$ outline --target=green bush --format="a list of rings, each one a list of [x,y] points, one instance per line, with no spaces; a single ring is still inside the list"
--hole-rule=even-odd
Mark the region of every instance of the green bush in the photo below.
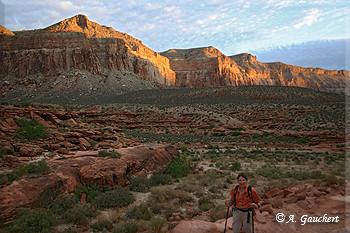
[[[167,173],[172,176],[172,177],[177,178],[183,177],[189,174],[191,169],[190,163],[188,160],[187,156],[179,156],[169,163],[168,167],[167,168]]]
[[[151,219],[152,215],[152,214],[146,205],[142,204],[141,205],[132,207],[132,208],[125,212],[127,213],[125,214],[128,218],[136,220],[141,220],[139,219],[147,220]]]
[[[236,161],[232,162],[231,166],[231,170],[236,171],[240,170],[241,168],[242,167],[240,162]]]
[[[155,174],[153,175],[152,175],[149,181],[149,185],[154,186],[170,184],[172,180],[171,176],[167,174]]]
[[[155,233],[161,233],[162,231],[163,226],[167,223],[166,219],[159,217],[155,217],[150,220],[149,225],[150,229]]]
[[[55,217],[50,211],[42,209],[22,209],[19,214],[18,219],[17,219],[13,222],[5,227],[2,232],[9,233],[15,233],[19,232],[23,233],[42,232],[48,232],[46,233],[52,232],[51,228],[55,225],[56,221],[55,222]]]
[[[198,202],[199,208],[203,211],[207,211],[215,207],[214,203],[213,202],[213,197],[208,195],[207,195],[205,196],[204,196],[200,198],[199,198]]]
[[[107,229],[108,231],[112,231],[113,227],[113,223],[111,221],[105,220],[101,220],[103,221],[98,221],[91,225],[90,224],[90,228],[94,231],[101,232],[103,232],[104,229]]]
[[[130,179],[130,190],[137,192],[147,192],[149,189],[149,179],[146,178],[148,177],[142,176],[137,176]]]
[[[311,140],[307,137],[305,136],[301,137],[298,139],[298,142],[304,144],[302,143],[307,143]]]
[[[182,152],[188,152],[189,151],[186,146],[181,146],[180,149]]]
[[[134,223],[136,222],[127,222],[119,224],[114,227],[112,232],[115,233],[136,233],[138,232],[138,228],[139,228],[137,224]]]
[[[23,175],[28,174],[42,175],[47,174],[51,171],[45,160],[42,160],[38,162],[29,163],[25,165],[21,165],[18,167],[13,171],[9,173],[4,174],[0,174],[0,185],[7,184],[11,184],[14,180],[18,179],[23,176]]]
[[[49,136],[49,132],[46,130],[44,126],[38,123],[35,119],[31,120],[28,120],[24,118],[22,118],[16,121],[16,122],[19,127],[18,131],[17,132],[17,136],[22,139],[31,140],[36,140],[46,138]]]
[[[50,209],[53,213],[58,215],[63,214],[67,211],[73,208],[78,202],[78,200],[73,196],[69,194],[62,194],[58,196],[55,201],[51,204]]]
[[[115,158],[119,158],[122,156],[117,152],[115,151],[109,152],[105,150],[102,150],[98,152],[98,156],[102,157]]]
[[[221,219],[224,219],[226,216],[227,207],[223,205],[218,205],[220,206],[215,206],[215,207],[210,209],[209,214],[209,216],[212,222],[214,222]]]
[[[130,191],[121,187],[117,186],[114,191],[108,191],[96,197],[93,201],[93,202],[96,206],[99,209],[103,209],[115,207],[124,207],[130,204],[135,201],[135,198]]]
[[[74,205],[72,209],[70,209],[64,213],[62,217],[66,222],[82,226],[87,226],[89,223],[91,218],[95,217],[97,213],[94,207],[89,203],[79,203],[75,205]]]
[[[102,191],[99,190],[99,186],[87,186],[80,184],[79,184],[74,192],[75,195],[78,200],[80,200],[82,194],[86,193],[86,197],[88,202],[92,202],[96,197],[102,194]]]

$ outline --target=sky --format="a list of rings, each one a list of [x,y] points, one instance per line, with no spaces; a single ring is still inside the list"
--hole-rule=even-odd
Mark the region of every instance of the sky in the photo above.
[[[160,52],[175,48],[182,49],[212,46],[218,49],[227,56],[243,53],[252,53],[260,62],[273,62],[277,61],[306,67],[316,67],[339,70],[343,69],[350,70],[350,0],[175,0],[83,0],[0,0],[0,24],[12,31],[44,28],[60,21],[78,14],[84,14],[92,21],[102,25],[111,26],[115,30],[126,33],[142,41],[148,47],[155,51]]]

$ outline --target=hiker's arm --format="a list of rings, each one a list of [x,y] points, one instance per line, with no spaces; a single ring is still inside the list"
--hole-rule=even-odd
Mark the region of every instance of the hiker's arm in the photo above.
[[[228,207],[233,205],[234,203],[234,199],[231,195],[231,199],[230,200],[225,202],[225,205]]]
[[[251,208],[252,207],[256,209],[260,208],[260,203],[258,202],[256,203],[251,203],[249,204]]]

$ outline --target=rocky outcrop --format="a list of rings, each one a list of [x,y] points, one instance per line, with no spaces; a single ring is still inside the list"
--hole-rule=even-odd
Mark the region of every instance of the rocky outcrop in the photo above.
[[[345,81],[350,72],[346,71],[331,71],[318,68],[306,68],[278,63],[262,63],[257,61],[255,56],[246,53],[228,57],[213,47],[204,47],[206,48],[186,49],[187,50],[174,49],[161,53],[170,59],[170,66],[176,73],[176,81],[175,85],[181,87],[199,87],[222,86],[259,85],[290,86],[296,86],[310,88],[316,90],[344,93],[346,84]]]
[[[178,151],[174,147],[157,144],[147,144],[141,146],[126,148],[122,148],[115,151],[121,155],[121,159],[109,159],[96,161],[95,163],[82,167],[79,171],[82,182],[87,185],[97,185],[101,187],[125,186],[129,182],[127,178],[128,175],[146,175],[153,171],[160,171],[174,158],[179,155]]]
[[[0,25],[0,35],[5,35],[12,36],[15,34],[13,32],[4,27]]]
[[[122,158],[103,159],[90,155],[98,153],[90,153],[86,152],[82,153],[77,152],[66,159],[52,159],[46,160],[52,171],[51,173],[37,178],[24,177],[21,179],[0,188],[0,223],[15,217],[19,210],[26,207],[44,207],[48,205],[61,193],[74,191],[78,184],[82,183],[86,185],[98,185],[102,188],[118,186],[125,186],[128,184],[127,175],[148,175],[149,173],[156,172],[163,168],[174,158],[180,154],[174,147],[160,144],[147,144],[137,147],[126,148],[118,150]]]
[[[53,77],[57,77],[60,73],[75,70],[84,70],[96,75],[104,74],[109,70],[116,70],[133,73],[145,80],[154,81],[161,84],[172,85],[175,83],[175,74],[170,68],[168,59],[146,47],[142,42],[126,34],[115,31],[111,27],[101,26],[99,24],[89,21],[85,15],[78,15],[69,19],[63,21],[44,29],[38,30],[16,32],[13,36],[1,36],[0,65],[0,77],[5,77],[9,76],[17,78],[20,80],[27,76],[34,75],[41,75],[52,78],[45,81],[54,81]],[[10,31],[4,29],[7,33],[4,35],[9,35]]]
[[[107,93],[115,92],[114,87],[119,85],[124,90],[124,84],[117,82],[122,76],[127,74],[127,81],[131,79],[130,74],[152,83],[156,83],[155,88],[160,84],[169,86],[190,87],[234,86],[249,85],[268,85],[305,87],[317,90],[343,93],[345,89],[345,81],[349,71],[330,71],[317,68],[306,68],[278,63],[265,64],[257,61],[255,57],[246,53],[228,57],[212,47],[189,49],[174,49],[161,53],[154,52],[137,39],[127,34],[116,31],[111,27],[103,26],[90,21],[83,15],[77,15],[46,28],[37,30],[12,32],[4,27],[0,26],[0,84],[3,88],[0,92],[3,96],[10,95],[9,92],[14,91],[13,95],[20,95],[20,93],[39,93],[39,96],[48,93],[65,93],[71,91],[75,93],[83,89],[103,91]],[[12,90],[17,88],[17,92]]]

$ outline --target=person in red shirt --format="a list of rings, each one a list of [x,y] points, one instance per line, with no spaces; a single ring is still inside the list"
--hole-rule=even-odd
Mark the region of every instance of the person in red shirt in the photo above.
[[[233,188],[230,193],[231,197],[230,201],[225,204],[228,206],[233,206],[233,220],[232,229],[234,233],[244,232],[245,233],[249,233],[254,232],[253,223],[253,210],[259,208],[259,204],[260,198],[255,189],[247,185],[248,178],[244,173],[240,173],[237,177],[238,185]]]

